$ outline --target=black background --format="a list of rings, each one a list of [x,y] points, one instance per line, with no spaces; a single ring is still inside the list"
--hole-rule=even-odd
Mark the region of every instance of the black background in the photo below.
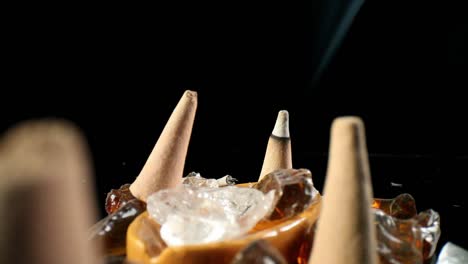
[[[52,116],[66,118],[76,123],[86,134],[94,160],[97,199],[101,210],[107,191],[133,180],[143,165],[166,121],[185,89],[197,90],[199,97],[199,105],[186,164],[186,172],[197,171],[206,177],[220,177],[228,173],[243,181],[255,180],[259,174],[267,141],[278,111],[282,109],[289,109],[294,168],[307,167],[313,172],[315,185],[321,191],[325,175],[330,127],[333,118],[343,115],[359,115],[365,122],[375,197],[391,197],[406,191],[414,196],[420,210],[432,208],[441,214],[442,237],[439,245],[451,241],[468,248],[466,221],[467,204],[465,179],[468,174],[468,130],[465,126],[465,102],[467,50],[465,15],[461,6],[449,2],[436,4],[399,1],[366,1],[318,84],[311,81],[314,69],[313,48],[318,38],[314,33],[317,13],[310,2],[280,1],[241,1],[234,2],[198,1],[194,3],[175,3],[159,5],[114,4],[87,4],[60,6],[16,6],[6,20],[2,39],[3,79],[0,112],[2,131],[20,120]],[[393,187],[390,182],[400,183],[403,187]]]

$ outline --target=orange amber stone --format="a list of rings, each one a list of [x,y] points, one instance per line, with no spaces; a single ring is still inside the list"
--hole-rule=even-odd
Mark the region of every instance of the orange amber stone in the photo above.
[[[124,184],[126,185],[122,185],[119,189],[112,189],[107,195],[105,205],[106,212],[109,214],[113,213],[123,206],[128,202],[134,199],[137,199],[131,193],[129,189],[130,185],[131,184]]]
[[[428,263],[433,256],[440,235],[439,218],[439,214],[431,209],[418,214],[414,198],[408,194],[402,194],[392,199],[374,199],[372,207],[379,210],[375,211],[376,222],[378,241],[378,249],[381,264],[419,264]]]
[[[410,194],[405,193],[399,195],[392,199],[374,199],[372,206],[374,208],[379,209],[390,215],[399,219],[409,219],[416,216],[417,212],[415,200]]]

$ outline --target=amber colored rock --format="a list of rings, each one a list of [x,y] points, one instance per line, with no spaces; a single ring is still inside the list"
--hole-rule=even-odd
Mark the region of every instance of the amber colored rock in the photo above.
[[[432,258],[440,236],[439,218],[439,214],[432,210],[424,211],[413,217],[408,219],[402,219],[388,214],[382,210],[375,210],[375,214],[378,242],[378,251],[381,264],[419,264],[426,263]]]
[[[99,241],[104,243],[106,255],[118,255],[125,254],[127,228],[136,217],[146,210],[146,204],[138,199],[133,199],[125,204],[116,211],[95,224],[90,231],[90,239]]]
[[[423,243],[423,259],[425,260],[429,259],[434,255],[441,232],[440,229],[440,215],[436,212],[430,209],[418,214],[415,218],[418,223],[421,232]]]
[[[382,264],[423,264],[422,251],[422,242],[420,232],[414,229],[415,225],[415,221],[409,220],[400,220],[389,215],[380,210],[376,210],[375,213],[377,225],[377,230],[378,250],[380,262]]]
[[[278,250],[271,245],[271,244],[264,240],[256,240],[251,243],[244,248],[238,253],[236,255],[231,263],[232,264],[243,264],[247,263],[252,264],[286,264],[287,262]]]
[[[314,188],[312,180],[312,175],[310,171],[306,169],[281,169],[268,174],[262,178],[262,180],[255,185],[255,188],[261,191],[265,194],[272,190],[275,190],[275,197],[274,204],[276,204],[275,208],[268,218],[270,220],[275,220],[287,218],[294,216],[302,212],[311,205],[318,193],[318,191]]]
[[[399,219],[409,219],[416,216],[417,212],[415,200],[410,194],[405,193],[399,195],[392,199],[374,199],[372,206],[374,208],[379,209],[390,215]]]
[[[106,213],[111,214],[118,210],[119,208],[123,206],[128,202],[134,199],[136,199],[129,190],[130,184],[124,184],[118,189],[112,189],[107,195],[105,205]]]
[[[415,200],[410,194],[404,193],[392,199],[374,199],[372,207],[376,209],[375,213],[377,228],[379,256],[382,264],[388,263],[399,264],[412,263],[410,264],[426,263],[433,257],[440,235],[439,218],[439,214],[432,210],[424,211],[418,214]]]

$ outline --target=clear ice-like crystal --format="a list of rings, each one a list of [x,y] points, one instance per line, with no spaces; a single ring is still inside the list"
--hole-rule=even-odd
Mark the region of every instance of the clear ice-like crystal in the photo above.
[[[200,173],[192,172],[187,175],[187,176],[183,178],[183,183],[184,185],[188,185],[194,187],[207,187],[214,188],[232,185],[234,185],[237,181],[238,180],[229,175],[227,175],[221,178],[217,179],[208,179],[201,176]]]
[[[183,178],[183,184],[186,185],[194,187],[206,187],[215,188],[219,187],[219,183],[214,179],[207,179],[201,176],[200,173],[192,172],[187,175],[187,176]]]
[[[269,217],[269,220],[275,220],[292,217],[302,212],[310,206],[313,202],[318,193],[318,191],[314,188],[312,180],[312,175],[310,171],[306,169],[281,169],[266,175],[260,182],[255,185],[255,188],[265,193],[267,193],[273,190],[275,193],[275,208]]]
[[[261,192],[255,189],[230,186],[222,188],[209,188],[203,187],[199,188],[186,185],[182,185],[177,188],[162,190],[150,195],[147,199],[147,208],[151,217],[161,225],[161,236],[166,243],[170,246],[213,242],[238,237],[248,232],[260,220],[271,211],[274,196],[273,191],[265,195]]]
[[[242,264],[246,263],[253,264],[286,264],[287,262],[280,252],[265,240],[255,240],[240,251],[236,255],[230,264]]]

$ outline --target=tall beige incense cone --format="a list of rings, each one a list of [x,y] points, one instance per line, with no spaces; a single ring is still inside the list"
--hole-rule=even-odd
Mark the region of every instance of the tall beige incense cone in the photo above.
[[[99,245],[93,245],[88,240],[88,229],[97,218],[94,194],[89,163],[89,154],[83,139],[75,127],[63,121],[51,120],[24,123],[8,131],[1,141],[0,148],[0,263],[37,264],[60,264],[64,263],[77,264],[89,263],[94,264],[100,263],[98,253]]]
[[[289,127],[289,116],[288,111],[284,110],[280,110],[278,115],[272,134],[270,135],[265,156],[262,168],[259,179],[259,181],[266,175],[269,173],[279,169],[283,169],[292,168],[291,142],[290,138]]]
[[[193,125],[197,106],[197,93],[192,91],[185,91],[182,97],[174,110],[160,136],[147,161],[139,175],[131,185],[130,190],[133,195],[141,200],[146,201],[147,196],[161,189],[173,187],[182,182],[184,166]]]
[[[314,264],[378,264],[376,235],[371,206],[373,196],[363,122],[358,117],[344,117],[335,119],[332,126],[328,167],[325,185],[323,202],[313,249],[309,263]]]

